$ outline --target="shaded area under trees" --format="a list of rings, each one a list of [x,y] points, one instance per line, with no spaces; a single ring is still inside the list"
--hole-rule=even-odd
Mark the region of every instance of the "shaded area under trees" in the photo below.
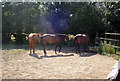
[[[28,39],[26,38],[29,33],[35,33],[33,32],[40,33],[63,33],[76,35],[78,33],[86,33],[89,35],[93,42],[94,42],[97,31],[99,33],[104,33],[105,31],[112,32],[119,32],[120,20],[120,2],[99,2],[101,3],[96,2],[92,3],[93,2],[60,2],[62,3],[54,2],[48,2],[44,3],[40,2],[34,3],[36,2],[5,2],[7,3],[2,3],[2,37],[3,43],[6,42],[11,41],[11,36],[12,34],[15,38],[16,42],[21,43],[25,42]]]

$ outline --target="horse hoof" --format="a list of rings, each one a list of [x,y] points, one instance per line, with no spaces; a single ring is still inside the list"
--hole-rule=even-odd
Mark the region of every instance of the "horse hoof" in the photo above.
[[[47,55],[44,55],[44,57],[47,57]]]
[[[45,56],[47,56],[45,52],[44,55]]]

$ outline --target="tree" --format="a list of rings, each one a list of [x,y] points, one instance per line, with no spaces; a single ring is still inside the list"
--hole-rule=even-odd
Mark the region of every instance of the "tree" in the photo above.
[[[4,38],[2,38],[4,42],[7,38],[7,40],[9,39],[10,41],[10,36],[12,33],[15,37],[16,36],[17,41],[20,40],[18,41],[23,41],[21,40],[25,38],[22,38],[21,34],[23,33],[27,33],[28,34],[34,32],[41,32],[42,30],[41,26],[40,28],[39,19],[40,12],[39,5],[42,3],[32,3],[26,2],[28,3],[15,2],[11,3],[13,2],[6,2],[8,3],[3,3],[3,8],[2,6],[3,11],[2,13],[3,25],[2,32],[3,30],[2,37]],[[17,34],[19,35],[14,35]]]
[[[72,8],[71,12],[70,23],[69,30],[68,28],[67,32],[75,35],[79,33],[87,33],[89,35],[93,42],[94,42],[95,38],[97,32],[104,32],[105,28],[104,22],[102,21],[103,17],[101,16],[102,14],[98,12],[97,8],[95,8],[97,7],[92,4],[94,3],[83,3],[79,2],[81,3],[71,3],[71,8]]]
[[[105,13],[105,15],[107,18],[107,22],[111,25],[111,29],[108,31],[115,32],[120,32],[120,27],[119,29],[120,25],[120,1],[118,2],[114,2],[110,3],[112,2],[106,3],[106,5],[107,9]]]
[[[21,41],[23,39],[21,35],[23,33],[24,33],[28,34],[33,32],[50,33],[60,33],[73,34],[75,35],[79,33],[86,33],[94,40],[97,32],[99,33],[107,31],[115,31],[119,32],[119,21],[120,23],[119,14],[119,4],[120,2],[116,3],[107,3],[103,2],[99,3],[95,2],[94,3],[90,2],[60,2],[62,3],[54,2],[48,2],[44,3],[36,2],[38,3],[27,2],[21,3],[23,2],[6,2],[8,3],[3,3],[3,13],[2,11],[3,19],[3,40],[6,38],[10,39],[10,34],[18,34],[18,36],[16,36],[17,39]]]
[[[45,8],[44,12],[43,13],[40,18],[40,21],[44,31],[48,33],[61,33],[66,32],[64,31],[68,28],[69,16],[70,13],[68,12],[67,3],[62,3],[60,4],[56,2],[52,3],[47,3],[43,5]]]
[[[10,5],[11,7],[11,3],[9,2],[10,3],[5,3],[3,4],[4,6],[2,10],[2,27],[3,25],[2,30],[2,40],[10,41],[10,34],[9,36],[10,30],[12,30],[12,28],[11,24],[12,24],[14,23],[10,21],[12,21],[12,16],[13,18],[12,13]]]

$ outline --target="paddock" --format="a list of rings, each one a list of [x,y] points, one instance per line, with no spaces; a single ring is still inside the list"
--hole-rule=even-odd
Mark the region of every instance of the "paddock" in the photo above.
[[[5,79],[106,79],[110,72],[111,72],[112,68],[117,61],[114,58],[99,54],[90,52],[81,52],[82,55],[81,56],[72,51],[73,47],[62,47],[61,51],[57,56],[54,52],[54,47],[48,47],[46,48],[47,52],[47,56],[44,56],[44,51],[43,53],[42,47],[36,47],[36,54],[29,54],[29,48],[25,48],[9,45],[12,47],[5,49],[3,49],[2,52],[3,61],[2,72],[2,78]]]

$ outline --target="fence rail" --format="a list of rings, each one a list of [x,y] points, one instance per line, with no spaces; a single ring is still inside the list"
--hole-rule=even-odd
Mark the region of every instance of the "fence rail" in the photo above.
[[[100,37],[96,37],[96,39],[106,40],[115,41],[117,42],[120,41],[120,40],[113,39]]]
[[[120,35],[120,33],[104,33],[107,35]]]
[[[106,45],[116,48],[120,48],[119,46],[112,45],[108,44],[106,44]]]
[[[96,40],[101,40],[114,41],[116,43],[120,43],[120,40],[116,39],[106,38],[106,35],[109,35],[120,36],[120,33],[103,33],[105,34],[105,38],[101,37],[96,37]],[[115,48],[115,53],[116,55],[116,50],[119,49],[120,49],[120,46],[116,45],[111,44],[113,45],[107,44],[105,44],[111,47]],[[101,44],[99,42],[95,42],[97,44]]]

